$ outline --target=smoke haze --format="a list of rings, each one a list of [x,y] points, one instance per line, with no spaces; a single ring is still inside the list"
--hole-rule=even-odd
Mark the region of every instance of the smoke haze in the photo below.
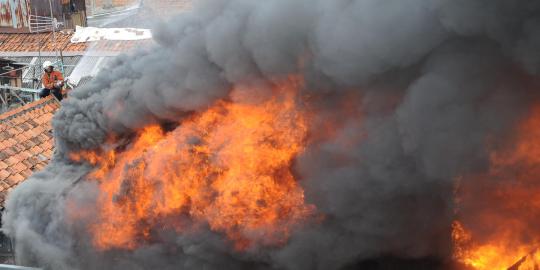
[[[239,0],[198,0],[192,10],[156,24],[152,33],[158,45],[120,56],[88,84],[74,91],[56,114],[53,121],[56,149],[54,159],[45,170],[35,174],[10,193],[3,216],[3,231],[14,239],[17,259],[21,264],[52,269],[345,269],[361,262],[383,258],[451,260],[450,231],[454,213],[454,185],[460,176],[487,170],[490,147],[497,147],[513,126],[538,100],[540,55],[540,2],[492,0],[331,0],[281,0],[261,1]],[[309,124],[310,136],[306,150],[295,159],[294,170],[307,202],[314,205],[324,218],[322,222],[309,221],[293,233],[283,247],[262,247],[242,253],[234,251],[221,233],[207,229],[203,232],[182,234],[164,230],[158,243],[146,243],[134,250],[97,251],[93,247],[83,224],[93,221],[98,188],[93,182],[80,181],[92,168],[88,165],[75,164],[67,157],[71,152],[110,146],[105,140],[113,135],[128,140],[135,131],[151,124],[177,123],[191,114],[205,110],[219,99],[255,103],[271,94],[272,84],[297,74],[306,82],[301,90],[307,110],[314,112]],[[75,209],[84,217],[72,223],[66,213]],[[332,133],[327,132],[328,123],[332,124]]]

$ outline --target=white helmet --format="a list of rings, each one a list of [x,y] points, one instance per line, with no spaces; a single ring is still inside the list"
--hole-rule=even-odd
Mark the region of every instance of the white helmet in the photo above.
[[[50,61],[44,61],[42,67],[43,65],[43,69],[47,69],[49,66],[53,66],[53,63]]]

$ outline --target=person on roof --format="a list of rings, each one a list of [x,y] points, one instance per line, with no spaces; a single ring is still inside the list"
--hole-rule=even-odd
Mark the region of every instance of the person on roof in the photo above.
[[[60,71],[55,71],[52,62],[48,61],[44,61],[43,66],[44,72],[42,78],[42,82],[43,88],[40,92],[39,96],[42,98],[49,96],[51,91],[55,97],[60,101],[62,100],[62,88],[64,85],[64,80],[63,76]]]

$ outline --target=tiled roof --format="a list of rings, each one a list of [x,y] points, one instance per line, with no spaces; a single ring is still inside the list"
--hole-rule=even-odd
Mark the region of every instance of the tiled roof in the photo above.
[[[6,33],[0,34],[0,52],[38,52],[41,46],[41,51],[48,52],[52,52],[58,49],[62,50],[64,52],[85,52],[89,47],[97,51],[114,52],[122,52],[140,46],[144,46],[152,44],[153,40],[120,41],[112,41],[106,40],[102,41],[78,43],[71,43],[70,40],[73,34],[72,32],[56,32],[56,42],[53,42],[52,33]]]
[[[121,52],[141,46],[147,46],[153,44],[153,40],[117,41],[106,40],[91,42],[75,43],[71,43],[70,40],[73,35],[73,30],[66,30],[64,31],[56,32],[56,42],[53,42],[52,33],[0,33],[0,52],[6,53],[13,52],[38,52],[41,46],[41,51],[46,52],[52,52],[58,49],[64,52],[83,52],[90,48],[95,51],[102,52]],[[192,9],[193,0],[151,0],[153,1],[142,2],[143,6],[135,15],[129,16],[124,19],[108,24],[107,27],[151,27],[155,18],[159,18],[163,19],[175,14]],[[140,2],[140,0],[112,0],[113,7],[123,7],[135,4]],[[100,6],[96,1],[96,6]]]
[[[56,35],[56,41],[54,44],[52,41],[52,33],[6,33],[0,34],[0,51],[28,52],[33,51],[39,51],[41,44],[42,51],[54,51],[54,48],[62,48],[70,43],[70,39],[72,34],[57,32]]]
[[[2,205],[8,192],[17,185],[26,179],[35,171],[42,169],[48,162],[53,154],[54,141],[53,141],[51,121],[53,114],[60,106],[58,101],[51,96],[41,99],[0,115],[0,205]]]

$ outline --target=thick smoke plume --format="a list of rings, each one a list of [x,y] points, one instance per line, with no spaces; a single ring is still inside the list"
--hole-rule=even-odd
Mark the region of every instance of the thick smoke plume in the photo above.
[[[3,217],[3,231],[15,240],[18,263],[52,269],[324,269],[368,269],[384,258],[415,259],[432,258],[443,263],[451,259],[450,229],[454,213],[454,188],[456,179],[462,175],[486,170],[489,157],[487,138],[493,148],[507,135],[514,122],[527,112],[538,99],[540,63],[540,1],[474,0],[279,0],[263,1],[241,0],[195,0],[193,10],[154,27],[155,47],[120,56],[88,85],[75,90],[53,120],[56,153],[50,165],[20,185],[9,195]],[[306,150],[294,161],[294,171],[309,203],[324,217],[321,222],[306,222],[283,246],[239,252],[233,250],[221,234],[209,230],[194,235],[164,232],[163,242],[143,245],[135,250],[96,251],[92,246],[83,224],[70,222],[66,215],[67,208],[83,212],[91,218],[98,188],[91,182],[81,180],[91,167],[74,163],[67,157],[70,152],[101,147],[110,135],[128,139],[133,132],[151,124],[169,125],[222,99],[256,102],[271,93],[265,89],[292,75],[301,76],[305,82],[301,92],[310,110],[315,112],[310,122],[310,137]]]

